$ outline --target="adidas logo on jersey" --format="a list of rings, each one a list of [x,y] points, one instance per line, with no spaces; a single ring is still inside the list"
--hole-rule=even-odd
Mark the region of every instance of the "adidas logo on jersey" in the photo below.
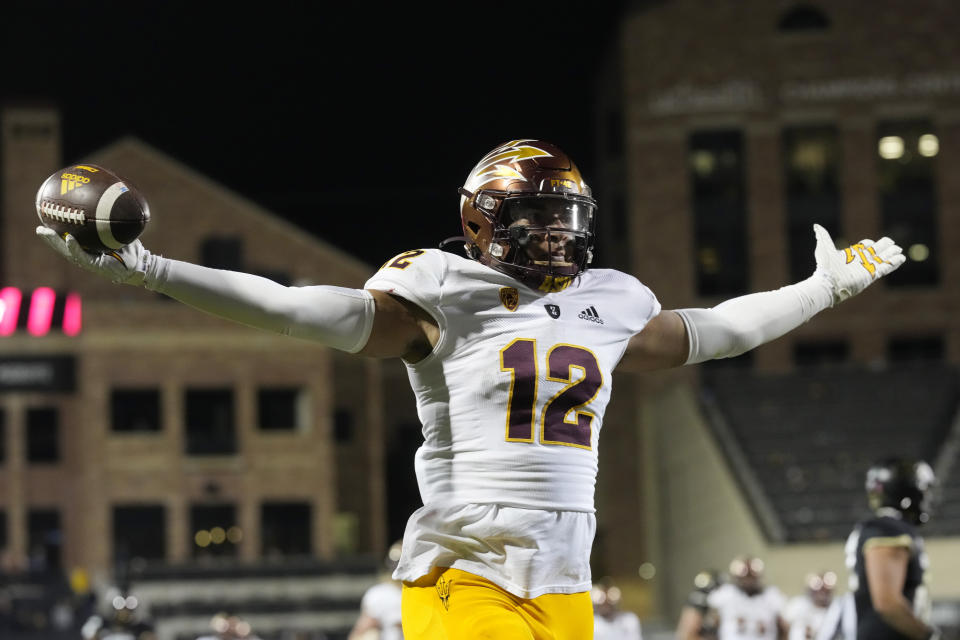
[[[604,324],[604,321],[600,317],[594,306],[590,306],[579,313],[578,318],[586,320],[599,324]]]

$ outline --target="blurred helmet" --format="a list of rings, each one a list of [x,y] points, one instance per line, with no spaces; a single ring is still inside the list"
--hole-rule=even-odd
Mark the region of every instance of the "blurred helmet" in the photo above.
[[[702,611],[708,610],[708,595],[720,585],[720,572],[714,569],[704,569],[696,574],[693,581],[694,589],[688,596],[688,604]]]
[[[503,143],[490,152],[473,168],[459,192],[461,196],[461,218],[468,256],[537,289],[548,292],[565,289],[575,277],[587,269],[592,259],[596,202],[574,163],[562,150],[547,142],[530,139],[519,139]]]
[[[402,540],[396,540],[390,547],[384,559],[384,565],[387,571],[391,573],[397,568],[401,556],[402,546]]]
[[[762,591],[763,587],[764,562],[759,558],[748,555],[743,555],[737,557],[732,560],[729,567],[729,571],[732,581],[736,586],[749,595],[753,595]]]
[[[706,593],[710,593],[718,587],[720,583],[720,576],[718,571],[714,569],[706,569],[697,573],[694,579],[694,586],[696,590]]]
[[[604,580],[593,585],[591,589],[591,598],[595,612],[604,615],[608,615],[618,608],[622,595],[621,590],[608,580]]]
[[[825,607],[830,604],[837,581],[837,575],[831,571],[812,573],[807,576],[806,581],[807,591],[811,599],[820,607]]]
[[[936,481],[933,471],[929,464],[921,460],[895,457],[883,460],[872,465],[867,472],[865,485],[870,508],[875,512],[892,509],[902,514],[903,519],[914,524],[922,524],[928,521],[933,488]]]

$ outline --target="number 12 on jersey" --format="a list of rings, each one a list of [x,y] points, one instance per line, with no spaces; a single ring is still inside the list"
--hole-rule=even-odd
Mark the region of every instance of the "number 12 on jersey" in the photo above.
[[[500,350],[500,370],[511,374],[510,392],[507,403],[506,441],[533,443],[536,424],[540,424],[540,440],[542,444],[571,446],[591,449],[591,428],[594,414],[580,409],[593,400],[604,382],[596,356],[586,348],[568,344],[558,344],[551,347],[546,356],[546,380],[566,384],[545,403],[537,418],[537,401],[539,374],[535,339],[517,338]],[[581,371],[581,375],[574,380],[573,369]]]

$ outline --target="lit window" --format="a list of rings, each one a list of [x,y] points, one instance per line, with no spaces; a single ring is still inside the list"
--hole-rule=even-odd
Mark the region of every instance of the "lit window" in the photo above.
[[[837,129],[830,125],[807,125],[784,128],[782,135],[782,156],[788,224],[788,256],[791,281],[806,279],[816,267],[814,259],[815,237],[812,231],[812,225],[819,222],[836,237],[840,232],[840,200],[839,181],[840,147]]]
[[[937,155],[939,151],[939,141],[937,136],[933,134],[924,134],[919,137],[918,144],[918,152],[925,157],[932,157]]]
[[[692,133],[689,140],[689,155],[694,227],[694,246],[698,257],[697,272],[697,293],[702,296],[736,295],[746,292],[748,262],[747,251],[745,163],[742,132],[734,130],[712,130]]]
[[[880,157],[889,160],[902,158],[904,151],[904,139],[898,136],[883,136],[878,143],[878,150]]]
[[[930,120],[917,119],[882,122],[878,124],[876,137],[880,156],[877,161],[878,181],[883,235],[893,238],[904,248],[908,262],[885,280],[888,287],[909,286],[935,286],[939,281],[938,234],[938,210],[936,158],[939,152],[939,141]]]

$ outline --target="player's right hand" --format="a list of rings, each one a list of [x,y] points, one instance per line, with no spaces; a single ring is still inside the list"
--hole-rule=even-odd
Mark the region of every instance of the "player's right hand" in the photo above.
[[[54,231],[44,226],[37,226],[36,231],[37,236],[57,253],[86,270],[93,272],[114,282],[135,285],[142,285],[154,259],[153,255],[137,240],[119,249],[106,253],[91,253],[83,249],[74,237],[68,234],[62,237]]]
[[[816,273],[825,277],[830,284],[833,294],[833,305],[856,295],[880,278],[896,270],[906,260],[901,247],[888,237],[884,237],[877,241],[865,239],[842,250],[837,249],[829,233],[819,223],[813,226],[817,241],[815,251]]]

